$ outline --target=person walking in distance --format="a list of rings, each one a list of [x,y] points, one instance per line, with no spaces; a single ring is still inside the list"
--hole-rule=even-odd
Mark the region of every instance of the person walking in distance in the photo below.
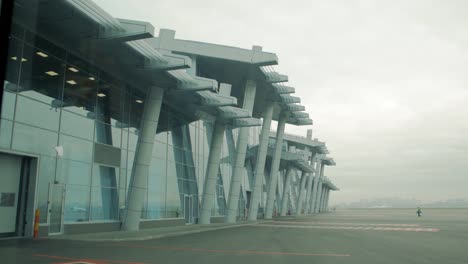
[[[419,218],[420,216],[421,218],[421,214],[422,212],[420,207],[419,206],[416,212]]]

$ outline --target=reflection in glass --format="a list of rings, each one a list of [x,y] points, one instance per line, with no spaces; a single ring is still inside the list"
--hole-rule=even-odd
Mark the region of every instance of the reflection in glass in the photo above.
[[[92,156],[93,144],[91,141],[84,140],[74,137],[61,134],[60,137],[60,145],[63,146],[63,158],[91,163],[93,155]]]
[[[116,188],[93,187],[91,191],[91,221],[102,220],[118,220],[118,194]]]
[[[88,163],[64,159],[58,159],[58,168],[61,172],[60,177],[61,181],[65,181],[67,184],[78,185],[84,185],[88,186],[91,185],[91,177],[90,173],[91,165]]]
[[[94,122],[93,120],[83,116],[84,115],[80,115],[67,111],[62,111],[61,118],[61,123],[60,127],[61,133],[63,133],[91,141],[93,140]]]
[[[97,120],[109,124],[114,124],[118,121],[122,124],[124,124],[123,109],[123,102],[124,104],[123,96],[124,94],[120,87],[110,84],[101,80],[99,83],[97,94]]]
[[[166,160],[158,159],[152,158],[149,170],[148,185],[148,206],[147,219],[156,219],[165,217],[165,210],[166,182]]]
[[[4,91],[17,92],[17,87],[19,75],[19,71],[21,63],[25,60],[21,55],[21,42],[15,38],[11,38],[9,44],[8,57],[7,57],[5,77],[4,84]]]
[[[10,143],[11,145],[12,136],[13,122],[8,120],[2,119],[0,119],[0,148],[10,149]]]
[[[175,163],[169,161],[167,164],[168,164],[167,171],[167,187],[166,206],[167,216],[170,217],[175,217],[177,209],[178,210],[180,211],[181,205],[181,201],[179,193],[179,187],[177,180],[176,167]]]
[[[22,96],[18,96],[17,102],[16,113],[16,121],[35,126],[54,131],[58,131],[59,126],[59,122],[60,112],[56,109],[50,106],[50,104],[45,104],[39,101],[33,100],[29,98]],[[40,98],[42,95],[38,94]]]
[[[66,192],[65,205],[64,216],[65,222],[85,222],[89,221],[89,213],[90,191],[90,186],[73,185],[66,185]]]
[[[5,119],[13,120],[14,113],[16,101],[16,94],[9,92],[6,90],[4,90],[2,99],[1,112],[1,117]]]
[[[120,148],[121,146],[122,130],[119,128],[100,122],[96,121],[95,130],[95,138],[96,142],[104,144],[111,145],[115,147]]]
[[[23,56],[22,54],[21,77],[18,92],[24,95],[43,102],[52,106],[57,107],[61,107],[62,92],[64,73],[64,64],[52,55],[45,51],[34,48],[28,45],[24,45]]]
[[[13,139],[12,148],[18,150],[27,152],[55,157],[56,153],[54,146],[56,146],[58,134],[50,131],[21,124],[22,123],[16,123],[14,127],[13,134]],[[34,138],[34,140],[30,139]]]
[[[111,167],[100,165],[95,164],[93,167],[92,185],[94,186],[109,187],[114,188],[118,187],[119,171],[119,170],[113,167]]]
[[[96,103],[97,81],[96,77],[89,73],[85,72],[76,66],[70,64],[66,65],[65,74],[63,105],[64,109],[82,115],[86,116],[93,119],[96,117]]]

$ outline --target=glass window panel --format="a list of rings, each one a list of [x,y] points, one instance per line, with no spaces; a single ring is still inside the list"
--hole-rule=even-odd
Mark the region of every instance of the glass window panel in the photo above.
[[[2,148],[9,149],[11,144],[12,136],[13,122],[8,120],[0,119],[0,148]]]
[[[1,117],[6,119],[13,120],[14,113],[16,101],[16,94],[8,92],[5,90],[3,93],[1,109]]]
[[[92,186],[109,187],[115,188],[118,187],[119,173],[120,170],[117,168],[94,164],[93,167]]]
[[[155,136],[155,140],[161,143],[167,143],[167,132],[160,132],[162,133],[157,133]]]
[[[124,207],[125,206],[126,198],[127,178],[127,170],[125,169],[120,169],[119,176],[120,176],[119,179],[119,205],[120,207]]]
[[[123,110],[122,111],[122,119],[117,121],[122,122],[122,127],[128,128],[131,127],[130,121],[131,111],[131,100],[132,100],[129,93],[125,92],[129,89],[132,89],[127,87],[123,90],[123,99],[122,97],[123,102],[121,106]]]
[[[131,150],[135,151],[137,146],[138,139],[138,135],[134,133],[130,132],[129,134],[128,143],[128,149]]]
[[[95,131],[95,141],[99,143],[110,145],[119,148],[121,147],[122,131],[121,129],[104,123],[98,122],[96,120]]]
[[[47,223],[47,218],[49,194],[49,184],[53,182],[55,178],[56,159],[44,156],[42,156],[39,160],[37,191],[36,190],[37,196],[36,194],[37,200],[37,207],[40,211],[40,223]]]
[[[118,188],[119,196],[119,212],[121,212],[124,208],[125,210],[126,203],[126,199],[127,189],[125,188],[120,188],[119,190]],[[120,185],[122,186],[125,186],[125,183],[124,181],[124,184]],[[121,173],[121,177],[122,179],[122,175]]]
[[[41,102],[22,96],[18,96],[17,100],[16,115],[15,119],[16,121],[35,126],[54,131],[58,131],[59,124],[60,112],[55,108],[50,106],[50,104],[45,104]]]
[[[85,163],[71,160],[63,159],[58,159],[58,168],[61,173],[59,178],[64,179],[67,184],[78,185],[91,185],[91,166],[89,163]]]
[[[89,221],[89,214],[90,192],[90,186],[72,185],[67,185],[66,188],[65,209],[64,212],[64,222],[85,222]]]
[[[92,141],[93,140],[94,122],[92,119],[66,111],[62,111],[60,128],[61,132],[70,135],[84,139]]]
[[[158,192],[165,192],[166,169],[166,161],[161,159],[153,158],[151,161],[149,169],[148,186],[148,188],[154,190],[158,190]]]
[[[181,151],[180,150],[172,145],[168,145],[167,155],[167,159],[170,161],[174,162],[178,160],[176,157],[177,153]]]
[[[123,98],[124,94],[121,87],[117,85],[113,85],[107,82],[102,81],[102,79],[100,79],[97,95],[97,120],[109,124],[113,123],[114,125],[118,120],[120,123],[124,123],[125,118],[123,115],[123,106],[124,102]]]
[[[167,131],[167,139],[168,145],[173,146],[174,144],[173,136],[173,132],[171,131]]]
[[[90,77],[94,77],[95,80],[97,80],[99,75],[99,70],[91,64],[86,61],[81,59],[70,53],[68,53],[67,56],[67,63],[71,65],[75,68],[79,69],[84,72],[90,75]]]
[[[170,217],[175,217],[177,209],[181,213],[181,202],[180,197],[179,186],[177,180],[175,165],[175,163],[169,162],[168,162],[167,175],[167,185],[166,202],[166,206],[167,216]]]
[[[128,154],[126,150],[122,150],[121,153],[121,160],[120,167],[126,169],[127,167],[127,158]]]
[[[127,167],[130,171],[132,170],[135,156],[135,152],[133,151],[128,151]]]
[[[129,133],[127,129],[125,128],[123,129],[122,130],[122,148],[124,149],[128,149],[128,141]]]
[[[15,123],[13,133],[13,148],[17,150],[22,151],[44,155],[55,157],[56,155],[55,146],[57,145],[57,141],[58,133],[53,132],[46,130],[25,125],[19,123]]]
[[[7,61],[6,66],[5,79],[3,85],[4,91],[17,92],[18,88],[18,84],[19,72],[20,66],[24,59],[22,59],[21,46],[21,42],[14,38],[10,38],[9,47]],[[2,114],[3,117],[3,111]]]
[[[24,45],[23,58],[24,58],[21,67],[21,76],[18,93],[57,107],[61,106],[64,71],[64,63],[45,51],[34,48],[28,45]]]
[[[10,31],[11,36],[13,36],[19,39],[23,39],[24,37],[24,31],[25,31],[22,27],[17,24],[16,24],[13,22],[11,29],[11,33]]]
[[[63,148],[63,159],[69,159],[91,163],[93,155],[92,156],[93,146],[93,142],[85,140],[70,136],[65,135],[61,134],[60,137],[60,144]]]
[[[55,45],[43,38],[39,36],[28,30],[26,30],[25,35],[25,42],[35,47],[43,52],[49,56],[53,56],[59,59],[64,60],[65,60],[66,53],[65,50]]]
[[[177,178],[177,181],[179,190],[179,194],[187,194],[189,193],[185,190],[187,189],[185,185],[185,181],[181,178]]]
[[[91,220],[93,221],[114,220],[118,220],[119,216],[119,201],[118,192],[116,188],[92,187],[91,192]]]
[[[77,114],[83,115],[93,119],[96,118],[96,109],[97,87],[98,80],[95,76],[84,71],[80,68],[74,65],[68,64],[65,69],[64,96],[63,95],[64,108]]]
[[[126,189],[128,190],[131,178],[132,172],[131,170],[127,170],[127,175],[126,180],[127,178],[127,184]]]
[[[148,207],[147,218],[152,219],[156,219],[164,217],[165,209],[166,183],[166,161],[159,159],[152,159],[149,170],[148,187]]]
[[[153,146],[153,154],[152,152],[153,157],[155,157],[161,159],[166,159],[167,145],[163,143],[156,141],[155,142]]]
[[[129,119],[129,127],[136,129],[140,129],[141,119],[143,115],[144,104],[144,100],[145,96],[143,95],[137,96],[133,94],[127,95],[128,97],[126,103],[129,107],[130,112]]]

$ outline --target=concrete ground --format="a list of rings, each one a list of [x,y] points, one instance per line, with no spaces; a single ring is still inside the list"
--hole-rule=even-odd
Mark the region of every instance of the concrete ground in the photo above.
[[[345,210],[313,216],[278,218],[271,222],[262,222],[258,224],[227,228],[154,239],[135,241],[86,241],[51,239],[29,240],[0,240],[0,263],[118,263],[122,264],[137,263],[259,263],[360,263],[401,263],[405,264],[420,263],[468,263],[468,209],[423,209],[422,218],[416,218],[415,209],[374,209],[372,210]]]

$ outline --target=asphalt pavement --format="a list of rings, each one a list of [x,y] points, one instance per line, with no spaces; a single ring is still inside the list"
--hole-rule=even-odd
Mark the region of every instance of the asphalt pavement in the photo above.
[[[49,239],[12,239],[0,241],[0,263],[110,263],[114,264],[147,263],[204,263],[208,264],[253,263],[285,263],[289,264],[300,263],[353,263],[357,264],[392,263],[412,264],[421,263],[468,263],[468,209],[423,209],[423,216],[418,218],[414,209],[339,210],[334,212],[310,216],[277,218],[269,222],[261,222],[257,224],[210,230],[188,234],[179,234],[172,236],[142,240],[102,241],[93,241]]]

